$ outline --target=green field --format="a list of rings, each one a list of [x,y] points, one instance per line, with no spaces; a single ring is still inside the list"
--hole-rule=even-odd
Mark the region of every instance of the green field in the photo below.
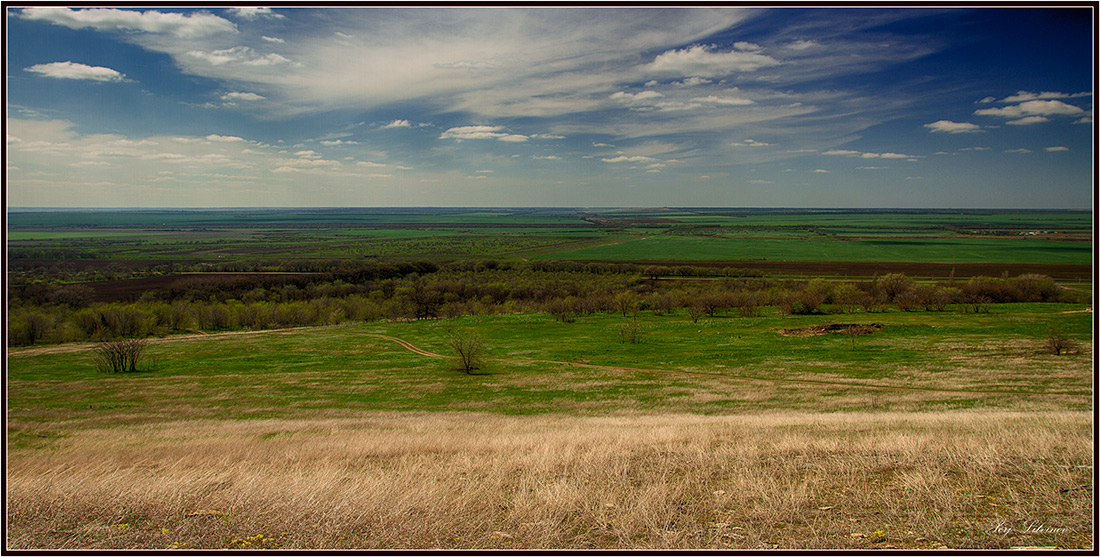
[[[792,410],[836,411],[865,409],[873,396],[887,409],[912,411],[969,407],[1016,408],[1028,403],[1078,409],[1089,408],[1091,383],[1087,354],[1065,357],[1041,355],[1044,336],[1051,325],[1063,328],[1080,342],[1088,343],[1092,317],[1079,306],[1060,304],[1009,304],[961,320],[956,313],[894,312],[861,315],[732,317],[705,318],[695,324],[683,314],[641,318],[642,343],[619,343],[615,330],[630,318],[596,314],[566,325],[545,314],[466,317],[461,319],[369,324],[184,339],[169,337],[152,349],[157,371],[114,377],[98,374],[86,350],[58,353],[32,348],[9,351],[9,410],[17,444],[35,442],[30,433],[64,413],[69,426],[83,427],[109,420],[143,423],[199,416],[222,419],[262,417],[294,418],[315,409],[350,411],[395,410],[476,410],[509,414],[614,412],[622,410],[711,413]],[[472,376],[451,372],[452,362],[427,358],[369,334],[393,335],[434,353],[451,354],[446,341],[453,330],[476,330],[485,337],[490,361],[482,372]],[[777,331],[831,322],[878,323],[882,331],[854,338],[836,333],[807,337],[783,336]],[[737,391],[751,388],[755,396],[764,388],[775,395],[747,405]],[[583,363],[600,368],[578,367],[546,361]],[[724,396],[700,397],[700,393],[717,390]]]
[[[615,243],[549,254],[541,257],[558,259],[645,260],[663,260],[671,258],[694,260],[883,261],[968,262],[1091,263],[1092,249],[1089,243],[1026,239],[955,239],[933,238],[881,239],[795,238],[785,239],[750,237],[729,237],[725,238],[668,236],[661,235],[635,238]]]
[[[444,260],[471,258],[521,259],[694,260],[997,262],[1088,264],[1091,260],[1091,213],[1062,211],[990,211],[698,210],[631,211],[588,209],[343,209],[292,210],[226,209],[222,210],[10,211],[8,224],[9,260],[18,267],[20,262],[137,261],[186,264],[269,263],[287,259],[319,259],[375,257]]]

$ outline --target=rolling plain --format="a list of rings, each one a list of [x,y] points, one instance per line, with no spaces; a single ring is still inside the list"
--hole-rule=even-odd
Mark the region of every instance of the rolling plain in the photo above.
[[[7,548],[466,549],[978,549],[1094,547],[1092,213],[1085,212],[966,210],[665,209],[437,209],[8,211]],[[98,347],[126,337],[148,339],[137,372],[105,373],[95,364]],[[477,369],[457,368],[455,333],[476,334],[480,349]]]

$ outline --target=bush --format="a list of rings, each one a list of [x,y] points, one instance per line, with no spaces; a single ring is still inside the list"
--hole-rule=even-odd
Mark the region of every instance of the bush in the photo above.
[[[122,339],[118,340],[100,342],[94,349],[94,361],[99,371],[106,373],[130,373],[139,371],[138,367],[145,359],[145,351],[148,345],[146,339]]]

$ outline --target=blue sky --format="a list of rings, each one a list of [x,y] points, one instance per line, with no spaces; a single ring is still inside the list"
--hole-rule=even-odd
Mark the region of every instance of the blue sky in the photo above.
[[[367,8],[363,7],[148,9],[10,7],[7,11],[7,201],[9,206],[67,207],[350,206],[675,206],[1091,208],[1093,191],[1092,9],[974,8],[778,8]]]

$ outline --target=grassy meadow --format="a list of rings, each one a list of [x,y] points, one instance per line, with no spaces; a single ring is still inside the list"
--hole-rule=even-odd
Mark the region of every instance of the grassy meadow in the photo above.
[[[924,548],[1091,547],[1091,315],[1081,305],[1008,303],[983,314],[904,312],[819,316],[705,317],[694,323],[685,315],[590,315],[564,324],[542,313],[168,337],[152,344],[153,371],[104,376],[91,364],[89,344],[9,349],[8,492],[9,547],[110,548]],[[476,330],[486,339],[486,361],[473,375],[456,370],[454,359],[417,353],[389,338],[403,339],[427,354],[450,356],[447,339],[455,330]],[[822,323],[881,324],[876,333],[853,337],[836,333],[806,336],[791,331]],[[1043,350],[1044,333],[1058,325],[1080,343],[1075,353],[1056,356]],[[619,343],[616,330],[631,321],[643,331],[639,344]]]

